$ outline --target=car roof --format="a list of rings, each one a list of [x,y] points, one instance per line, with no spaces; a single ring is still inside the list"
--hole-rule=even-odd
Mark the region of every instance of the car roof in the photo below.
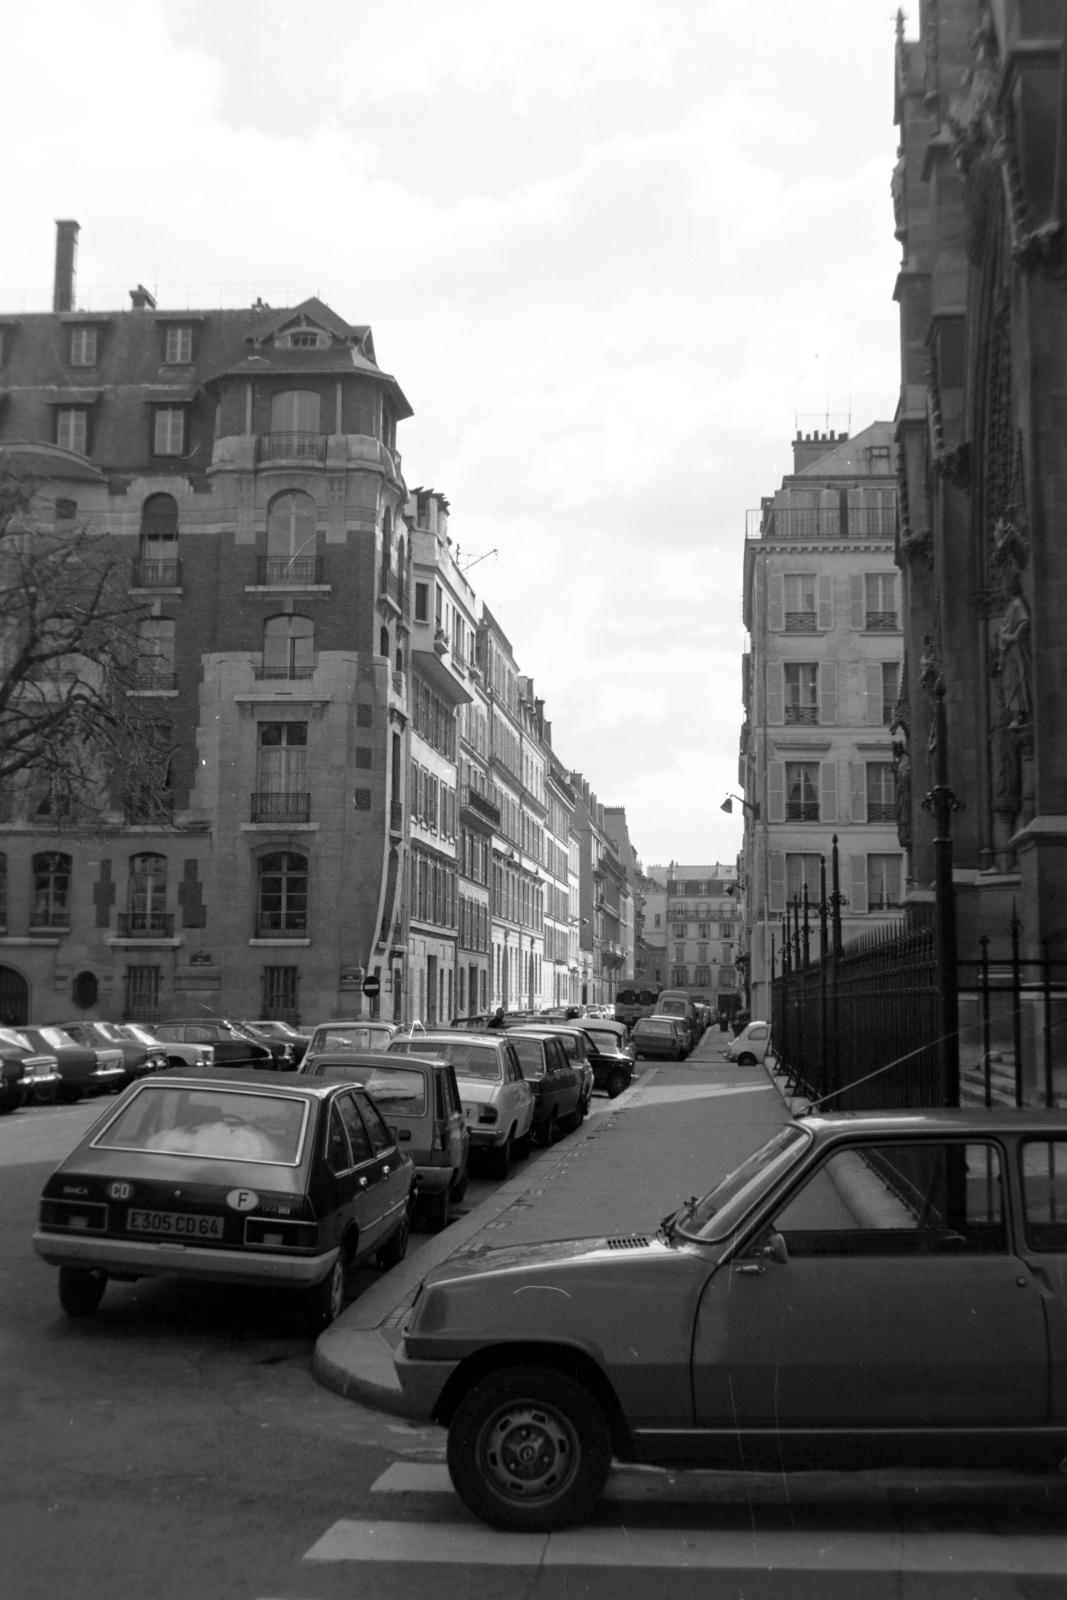
[[[323,1081],[297,1071],[280,1071],[235,1068],[224,1070],[208,1068],[185,1068],[158,1072],[136,1084],[138,1089],[164,1083],[170,1086],[182,1086],[247,1087],[252,1085],[258,1088],[292,1091],[311,1094],[319,1098],[341,1086]]]
[[[316,1065],[336,1065],[351,1066],[368,1070],[381,1070],[383,1063],[413,1064],[430,1067],[442,1065],[441,1057],[412,1052],[378,1052],[321,1052],[315,1056]],[[303,1076],[311,1077],[315,1075],[308,1073]]]
[[[318,1031],[322,1028],[329,1027],[379,1027],[396,1028],[398,1024],[381,1018],[349,1018],[327,1020],[315,1025],[313,1031]]]
[[[1050,1127],[1061,1133],[1067,1127],[1067,1110],[1030,1108],[972,1106],[961,1108],[920,1108],[867,1112],[812,1113],[800,1116],[801,1125],[811,1130],[820,1138],[829,1138],[840,1133],[871,1132],[901,1133],[902,1128],[912,1128],[917,1132],[994,1132],[1017,1133],[1023,1129],[1038,1133]]]

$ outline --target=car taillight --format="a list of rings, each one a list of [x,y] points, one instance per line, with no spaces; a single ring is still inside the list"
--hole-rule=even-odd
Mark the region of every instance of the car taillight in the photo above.
[[[43,1226],[99,1231],[107,1231],[107,1205],[90,1202],[44,1199],[40,1204],[40,1221]]]
[[[251,1246],[256,1245],[271,1248],[314,1249],[317,1241],[317,1225],[313,1223],[304,1223],[261,1218],[247,1218],[245,1224],[245,1244]]]
[[[478,1117],[479,1123],[486,1124],[495,1124],[498,1119],[498,1113],[497,1108],[490,1106],[483,1106],[479,1108]]]

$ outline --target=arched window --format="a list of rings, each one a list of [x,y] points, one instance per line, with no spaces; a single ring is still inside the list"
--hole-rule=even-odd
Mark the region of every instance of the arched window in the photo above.
[[[257,936],[268,938],[292,936],[305,937],[307,929],[307,898],[308,860],[306,856],[291,852],[272,852],[259,859]]]
[[[266,679],[309,679],[314,673],[314,624],[310,618],[287,614],[266,619],[264,624],[262,677]]]
[[[307,434],[318,435],[320,431],[320,396],[313,391],[296,390],[277,393],[271,399],[271,434]]]
[[[404,672],[404,660],[402,647],[398,646],[396,651],[395,664],[395,669],[398,674]]]
[[[291,491],[278,496],[271,504],[268,513],[266,583],[311,583],[316,581],[316,506],[310,495],[299,491]]]
[[[131,857],[128,885],[128,934],[158,933],[163,935],[169,932],[169,920],[166,913],[167,857],[157,853],[143,853]]]
[[[178,551],[178,505],[171,495],[157,493],[145,500],[142,510],[140,536],[138,584],[147,586],[176,587],[180,584],[180,569]]]
[[[37,853],[32,859],[33,883],[33,900],[30,927],[69,927],[70,921],[71,856],[56,852]]]

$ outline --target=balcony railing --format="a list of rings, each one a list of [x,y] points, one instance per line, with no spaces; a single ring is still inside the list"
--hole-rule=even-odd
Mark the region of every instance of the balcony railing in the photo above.
[[[817,822],[819,819],[819,806],[817,801],[788,801],[786,807],[786,821]]]
[[[867,801],[867,823],[891,823],[896,821],[897,811],[895,802],[881,802]]]
[[[258,918],[256,925],[256,937],[260,939],[272,939],[307,938],[307,915],[298,915],[285,918],[274,914]]]
[[[315,432],[273,432],[258,437],[257,453],[259,461],[300,460],[324,461],[326,456],[327,435]]]
[[[139,559],[133,561],[132,568],[131,583],[133,588],[175,588],[181,585],[181,563],[178,558],[165,560]]]
[[[401,588],[399,575],[388,567],[383,566],[381,570],[380,587],[380,592],[388,598],[399,607]]]
[[[250,798],[250,820],[254,823],[307,823],[310,819],[310,793],[268,792],[264,793],[253,793]]]
[[[896,506],[850,506],[844,511],[837,505],[815,507],[768,507],[747,511],[746,516],[746,537],[751,539],[821,541],[832,540],[870,540],[893,542],[896,529]]]
[[[314,676],[315,668],[314,663],[299,665],[292,664],[272,665],[266,665],[261,663],[254,666],[254,676],[256,680],[308,680]]]
[[[501,813],[499,808],[473,788],[468,788],[467,797],[467,805],[497,827],[501,825]]]
[[[284,587],[307,585],[317,585],[322,583],[322,559],[317,554],[287,558],[261,557],[257,559],[257,586]]]
[[[866,615],[866,631],[897,631],[899,626],[897,611],[875,611],[867,610]]]
[[[785,626],[785,632],[790,633],[802,632],[807,633],[817,632],[817,614],[813,611],[786,611],[784,616]]]
[[[119,913],[117,919],[118,937],[125,938],[156,935],[169,938],[173,936],[174,918],[172,913],[149,912]]]
[[[173,670],[156,668],[155,666],[139,665],[136,674],[136,686],[137,690],[146,692],[150,691],[167,692],[175,690],[177,686],[176,674]]]
[[[30,924],[30,931],[52,929],[68,930],[71,924],[70,912],[65,907],[31,911]]]
[[[818,706],[808,706],[793,704],[787,704],[784,709],[784,719],[786,725],[801,726],[818,726]]]

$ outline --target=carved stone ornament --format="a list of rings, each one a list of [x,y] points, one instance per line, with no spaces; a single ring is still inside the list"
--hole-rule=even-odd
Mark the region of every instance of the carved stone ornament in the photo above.
[[[1013,728],[1010,714],[1005,702],[997,655],[994,653],[992,665],[993,705],[990,741],[992,768],[993,809],[999,816],[1013,819],[1020,807],[1022,770],[1017,730]]]
[[[1040,273],[1062,289],[1067,289],[1067,227],[1062,221],[1052,220],[1034,229],[1020,233],[1012,250],[1013,259],[1027,273]]]
[[[910,849],[912,841],[912,821],[911,810],[912,786],[910,757],[904,741],[894,741],[892,747],[892,762],[895,792],[896,822],[898,841],[903,849]]]
[[[1010,726],[1020,727],[1031,722],[1033,714],[1031,632],[1029,609],[1015,577],[1011,598],[1001,620],[998,632],[998,652],[996,669]]]
[[[908,561],[916,561],[929,570],[933,569],[933,536],[931,528],[924,528],[908,534],[900,539],[900,552]]]
[[[953,449],[944,451],[934,461],[935,469],[948,481],[965,490],[969,490],[971,485],[971,449],[969,441],[964,440]]]

